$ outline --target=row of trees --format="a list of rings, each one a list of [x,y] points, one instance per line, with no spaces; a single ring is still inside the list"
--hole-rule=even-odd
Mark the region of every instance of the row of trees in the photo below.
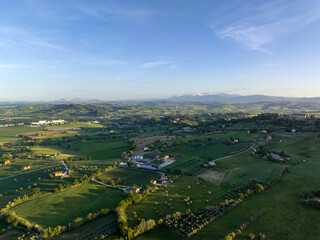
[[[183,237],[190,237],[195,234],[199,231],[205,226],[215,220],[219,218],[234,207],[238,205],[242,200],[238,199],[234,201],[227,201],[222,205],[212,207],[208,207],[205,209],[195,213],[191,213],[191,211],[186,211],[188,212],[182,215],[180,211],[172,215],[167,215],[164,222],[166,226],[172,230],[178,231],[179,235]]]
[[[240,235],[244,229],[251,225],[254,222],[263,214],[267,211],[264,209],[260,211],[251,216],[247,221],[243,223],[233,232],[232,232],[225,236],[225,240],[232,240],[236,238],[236,236]],[[265,239],[265,238],[264,234],[260,234],[260,239]]]
[[[320,208],[320,188],[317,190],[304,193],[301,194],[301,197],[302,201],[306,203],[306,204],[316,208]]]
[[[169,228],[174,231],[178,231],[179,235],[183,237],[190,237],[195,234],[205,226],[217,219],[229,211],[233,208],[241,203],[243,199],[255,194],[258,194],[264,191],[270,184],[264,185],[253,181],[247,184],[251,187],[245,191],[245,193],[240,192],[237,199],[227,199],[216,206],[209,206],[204,209],[197,212],[193,213],[189,210],[184,214],[177,212],[172,215],[167,215],[164,224]],[[249,219],[249,221],[253,221],[265,211],[263,211],[256,214]]]
[[[79,217],[75,219],[71,222],[64,226],[59,226],[59,225],[53,228],[50,227],[46,229],[42,229],[40,232],[41,237],[46,238],[52,237],[60,234],[63,232],[65,232],[73,230],[78,228],[84,224],[92,221],[100,217],[108,215],[110,212],[110,210],[108,209],[102,209],[98,212],[94,213],[90,213],[85,217]]]
[[[150,194],[158,189],[157,187],[153,188],[149,188],[142,194],[133,194],[130,190],[126,199],[122,200],[115,210],[118,216],[117,221],[121,236],[125,239],[128,240],[138,236],[139,235],[154,228],[156,226],[156,222],[154,220],[150,219],[146,221],[143,218],[138,225],[133,228],[129,227],[127,220],[127,216],[125,210],[127,207],[135,203],[139,202]],[[162,224],[162,219],[158,223]]]

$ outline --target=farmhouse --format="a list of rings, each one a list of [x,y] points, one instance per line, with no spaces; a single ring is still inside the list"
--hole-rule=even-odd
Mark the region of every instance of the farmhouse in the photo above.
[[[138,194],[140,192],[140,188],[135,186],[133,186],[130,188],[130,192],[131,190],[134,194]]]
[[[163,174],[160,179],[162,180],[160,181],[168,180],[167,176],[166,176]]]
[[[169,158],[168,154],[167,156],[166,154],[162,159],[163,162],[166,162]]]
[[[182,129],[184,130],[182,131],[189,132],[196,130],[190,127],[183,127]]]
[[[93,120],[95,121],[91,121],[90,123],[94,124],[98,124],[101,123],[97,120]]]
[[[10,164],[12,162],[9,160],[5,160],[4,164]]]
[[[154,184],[153,185],[157,183],[157,181],[155,180],[150,180],[150,184]]]
[[[54,173],[54,176],[62,176],[63,172],[62,171],[58,171]]]
[[[54,125],[61,125],[67,123],[67,121],[59,119],[60,120],[53,120],[50,122]]]
[[[160,183],[162,185],[168,184],[170,182],[167,180],[161,180]]]
[[[278,154],[274,153],[270,153],[270,155],[271,155],[273,159],[281,161],[283,161],[283,158]]]
[[[209,166],[213,167],[217,166],[215,162],[214,161],[210,161],[209,164]]]
[[[271,141],[272,140],[272,136],[267,136],[265,140],[267,141]]]

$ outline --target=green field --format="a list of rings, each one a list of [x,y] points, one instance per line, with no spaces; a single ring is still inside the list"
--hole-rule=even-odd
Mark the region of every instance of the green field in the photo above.
[[[61,162],[47,160],[19,159],[15,159],[11,161],[11,164],[3,164],[0,168],[0,179],[4,177],[27,172],[50,166],[59,165],[60,163]],[[24,166],[25,167],[30,165],[30,169],[23,170]]]
[[[223,193],[222,188],[213,184],[201,180],[196,178],[187,176],[184,176],[167,185],[156,192],[152,194],[140,202],[131,206],[127,210],[127,214],[130,222],[137,223],[137,218],[142,218],[147,219],[155,219],[164,218],[166,215],[176,211],[180,211],[184,212],[188,209],[195,210],[203,208],[207,205],[206,200],[209,200],[210,204],[213,204],[218,202],[217,196]],[[187,197],[191,197],[193,202],[191,205],[187,205],[183,200]],[[137,215],[136,219],[133,215]]]
[[[3,194],[0,198],[0,207],[4,207],[8,202],[13,200],[14,198],[21,197],[26,194],[30,196],[30,191],[36,183],[36,187],[39,187],[42,193],[53,192],[56,187],[60,184],[67,182],[72,183],[75,178],[80,178],[80,174],[74,173],[68,178],[62,179],[57,177],[52,179],[49,178],[49,174],[55,171],[61,171],[65,169],[63,165],[59,162],[56,162],[49,166],[43,168],[46,169],[40,169],[33,171],[33,170],[20,173],[10,176],[0,178],[0,194]]]
[[[128,150],[129,149],[129,145],[127,141],[121,140],[116,140],[114,141],[110,140],[103,142],[97,142],[93,140],[89,140],[91,141],[81,142],[75,142],[71,144],[71,148],[74,149],[80,154],[90,157],[94,160],[104,160],[109,159],[120,158],[121,153]]]
[[[112,180],[117,184],[118,184],[118,180],[120,177],[120,184],[123,185],[127,185],[131,186],[132,185],[143,186],[149,184],[150,180],[156,180],[162,175],[153,171],[138,170],[134,169],[121,168],[117,168],[100,175],[99,176],[99,180],[103,182],[108,183]]]
[[[168,155],[172,156],[177,157],[177,161],[163,169],[170,168],[179,169],[186,173],[199,166],[200,164],[210,160],[219,158],[225,156],[229,155],[229,154],[246,148],[250,146],[250,142],[244,141],[237,144],[232,145],[228,145],[221,143],[212,143],[208,145],[202,146],[197,146],[193,145],[179,148],[168,152]]]
[[[60,160],[69,158],[67,157],[72,157],[76,155],[77,153],[71,150],[69,150],[56,146],[49,146],[47,147],[32,147],[30,148],[33,153],[33,154],[42,156],[44,155],[48,155],[56,153],[59,153],[59,155],[54,158]]]
[[[90,182],[91,183],[86,183],[74,188],[58,193],[46,196],[24,203],[13,208],[12,211],[14,211],[20,216],[35,224],[45,227],[67,224],[77,217],[84,217],[89,213],[97,212],[103,208],[112,208],[120,202],[123,197],[123,192],[119,190],[110,188]]]
[[[290,137],[286,140],[281,136],[284,140],[275,144],[268,146],[269,150],[286,150],[292,152],[293,158],[297,157],[306,152],[310,152],[310,156],[305,156],[306,163],[294,164],[290,167],[289,173],[282,177],[279,182],[262,193],[256,196],[250,198],[230,212],[226,214],[220,219],[212,222],[191,238],[196,240],[223,239],[229,233],[234,231],[244,222],[255,213],[263,209],[268,211],[241,233],[236,239],[248,239],[248,233],[253,233],[257,236],[261,233],[265,233],[268,239],[288,239],[297,240],[304,239],[317,240],[320,233],[320,225],[318,224],[320,220],[319,210],[306,206],[301,202],[300,197],[301,193],[319,188],[320,177],[319,173],[320,165],[320,161],[318,157],[320,153],[320,142],[309,135],[303,138],[299,138]],[[219,163],[224,170],[234,167],[242,168],[249,173],[249,176],[254,176],[254,168],[257,171],[256,176],[263,180],[268,179],[267,172],[277,165],[283,167],[285,164],[274,163],[252,157],[239,156],[228,159],[224,159]],[[163,227],[138,237],[138,239],[151,240],[166,238],[167,239],[175,239],[179,236],[174,235],[166,227]],[[235,183],[242,178],[233,175],[227,182]],[[268,168],[267,163],[273,166]]]
[[[93,221],[85,224],[76,229],[69,232],[63,233],[63,234],[56,237],[51,238],[54,239],[63,239],[67,240],[76,239],[80,237],[90,239],[94,234],[103,232],[107,230],[108,231],[116,232],[118,230],[117,227],[116,221],[117,219],[116,214],[114,214],[110,213],[109,215],[105,216],[104,216]]]
[[[66,129],[83,128],[104,128],[104,126],[100,124],[95,124],[87,122],[77,122],[75,123],[69,123],[62,125],[47,126],[44,128],[49,129]]]
[[[18,135],[32,132],[41,131],[45,128],[41,127],[34,127],[24,126],[21,126],[17,127],[0,127],[0,142],[12,142],[17,141],[23,139],[16,136]]]

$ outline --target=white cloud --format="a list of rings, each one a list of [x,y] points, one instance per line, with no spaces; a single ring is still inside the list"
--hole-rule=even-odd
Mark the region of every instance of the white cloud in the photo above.
[[[166,65],[171,64],[171,62],[165,61],[155,61],[153,62],[147,62],[140,65],[141,68],[145,68],[145,69],[157,67]]]
[[[231,39],[253,50],[260,50],[270,52],[268,48],[270,44],[274,43],[281,37],[289,34],[294,31],[320,19],[320,2],[309,0],[298,0],[296,1],[279,1],[269,2],[261,6],[248,8],[244,7],[245,11],[246,17],[233,20],[226,24],[215,23],[210,26],[215,32],[218,37],[222,39]]]

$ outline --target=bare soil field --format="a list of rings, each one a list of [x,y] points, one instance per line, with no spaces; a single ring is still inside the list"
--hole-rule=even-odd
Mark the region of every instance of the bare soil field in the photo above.
[[[54,136],[66,134],[79,133],[79,130],[61,130],[57,131],[41,131],[29,133],[23,134],[25,136],[31,137],[35,139],[39,139],[46,138],[54,137]]]
[[[143,151],[143,148],[148,146],[148,145],[153,143],[157,140],[162,141],[171,140],[175,138],[175,136],[153,136],[155,137],[138,138],[134,138],[132,139],[134,142],[136,146],[135,150],[134,151],[134,156],[136,156],[145,154],[147,153]]]
[[[199,177],[206,181],[213,183],[217,185],[220,185],[224,178],[226,174],[226,172],[220,172],[213,170],[209,170],[197,176]]]

